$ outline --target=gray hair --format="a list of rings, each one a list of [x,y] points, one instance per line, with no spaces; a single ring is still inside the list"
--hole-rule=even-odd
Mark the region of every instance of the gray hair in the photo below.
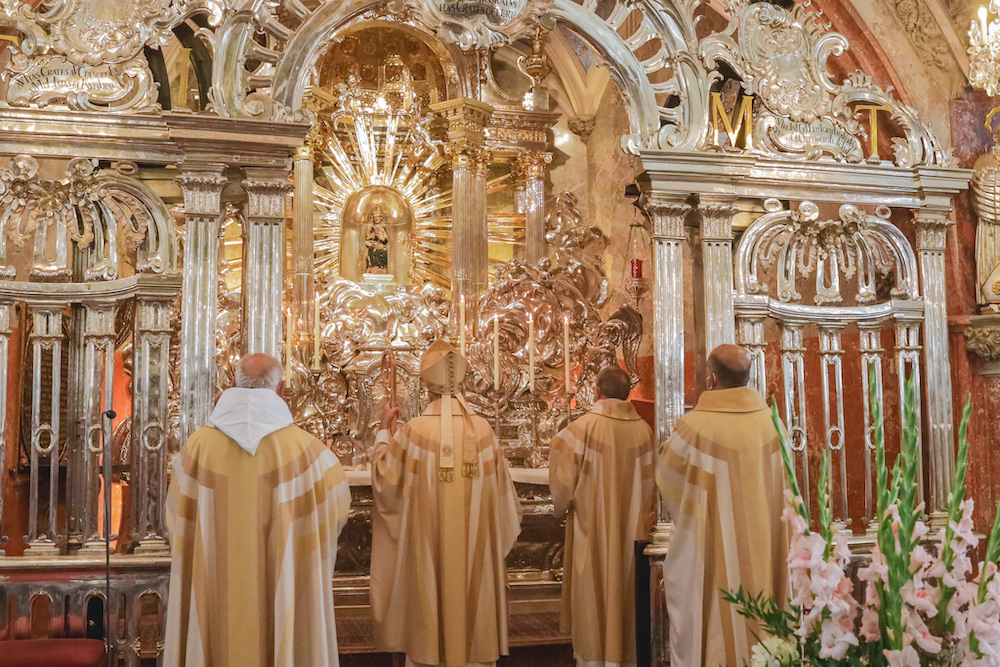
[[[236,387],[249,388],[261,388],[276,391],[283,378],[284,370],[280,361],[272,356],[260,353],[255,353],[242,358],[235,369]]]

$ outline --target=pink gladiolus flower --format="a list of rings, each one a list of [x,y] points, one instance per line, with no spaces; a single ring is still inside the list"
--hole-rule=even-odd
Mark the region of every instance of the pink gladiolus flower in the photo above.
[[[877,641],[881,638],[879,622],[879,613],[877,608],[870,606],[865,606],[862,611],[860,634],[867,642],[872,642]]]
[[[820,640],[821,647],[819,654],[820,658],[842,660],[851,646],[858,646],[859,642],[853,632],[845,632],[841,626],[830,619],[825,619],[822,624]]]
[[[940,596],[933,594],[937,592],[935,588],[925,584],[921,585],[910,580],[903,585],[900,592],[904,602],[918,612],[922,613],[928,617],[932,617],[937,614],[937,602]]]
[[[801,535],[805,533],[806,528],[806,524],[804,520],[791,505],[786,505],[783,510],[781,517],[782,520],[789,524],[793,535]]]
[[[940,652],[942,644],[942,639],[931,634],[923,620],[919,615],[911,610],[906,616],[906,633],[910,635],[920,648],[922,650],[927,653],[936,654]]]
[[[886,649],[883,652],[888,660],[889,667],[920,667],[919,656],[916,651],[912,646],[906,646],[903,650],[897,651]]]

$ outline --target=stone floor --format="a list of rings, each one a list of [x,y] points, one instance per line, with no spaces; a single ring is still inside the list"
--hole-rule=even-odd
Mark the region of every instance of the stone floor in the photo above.
[[[509,656],[503,657],[498,663],[498,667],[574,667],[575,663],[572,658],[572,651],[569,644],[557,645],[512,647]],[[404,662],[402,656],[382,653],[366,653],[362,654],[340,654],[340,667],[403,667]]]

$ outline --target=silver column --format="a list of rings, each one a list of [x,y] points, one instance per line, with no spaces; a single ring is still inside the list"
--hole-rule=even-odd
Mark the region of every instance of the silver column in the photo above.
[[[453,304],[463,296],[467,305],[477,303],[479,295],[485,290],[488,279],[488,241],[486,211],[486,181],[490,158],[484,147],[486,126],[493,112],[492,106],[470,99],[458,99],[433,105],[432,109],[448,122],[448,142],[446,149],[452,160],[453,182],[452,291]],[[477,318],[471,317],[468,321],[475,322]]]
[[[47,556],[60,554],[59,544],[63,538],[59,533],[57,518],[59,498],[60,416],[60,395],[62,372],[62,351],[63,345],[62,320],[65,304],[37,302],[31,305],[32,330],[29,340],[32,351],[32,388],[29,470],[29,512],[25,556]],[[49,473],[48,530],[41,528],[42,518],[39,503],[41,490],[40,477],[43,460],[47,460]],[[43,368],[50,381],[49,387],[43,387]],[[43,405],[43,392],[49,390],[49,400]]]
[[[655,384],[655,435],[658,451],[669,437],[672,427],[684,413],[684,369],[685,355],[684,332],[684,246],[686,242],[685,221],[692,208],[682,201],[658,197],[653,192],[645,202],[645,211],[652,221],[653,313]],[[657,503],[656,523],[650,536],[651,543],[644,552],[649,557],[654,585],[662,587],[662,564],[669,548],[672,525],[661,498]],[[657,604],[650,612],[652,664],[664,664],[668,663],[669,623],[665,608]]]
[[[738,209],[729,202],[706,201],[703,197],[699,210],[702,219],[700,228],[703,272],[705,349],[707,354],[720,344],[736,342],[735,324],[733,302],[733,281],[732,220]]]
[[[784,392],[785,423],[796,462],[797,472],[801,490],[810,488],[806,423],[807,422],[804,359],[805,347],[803,336],[804,321],[779,321],[781,336],[780,346]],[[808,511],[810,503],[809,493],[803,491],[803,502]]]
[[[685,354],[684,331],[684,270],[683,247],[686,241],[684,222],[691,209],[686,203],[667,199],[659,200],[654,197],[645,205],[652,222],[652,257],[654,273],[654,358],[657,371],[655,388],[656,410],[656,437],[659,444],[669,437],[673,424],[684,414],[684,370]]]
[[[216,372],[216,322],[218,309],[219,253],[222,214],[221,192],[229,180],[222,176],[224,165],[212,164],[185,168],[177,180],[182,185],[185,208],[185,231],[181,317],[181,378],[180,382],[181,412],[180,442],[184,442],[194,431],[205,423],[213,404]]]
[[[881,345],[881,334],[882,324],[878,322],[871,322],[858,324],[860,339],[860,366],[863,394],[863,399],[865,458],[865,520],[871,530],[876,526],[872,521],[876,511],[874,495],[873,465],[874,443],[876,435],[884,439],[884,429],[877,433],[871,408],[871,401],[874,397],[879,405],[883,405],[883,378],[882,363],[884,351]],[[869,385],[869,373],[873,373],[875,380],[875,396],[871,396],[871,389]]]
[[[294,165],[292,286],[292,302],[293,314],[301,335],[311,336],[313,330],[314,268],[313,151],[312,145],[307,143],[296,154]]]
[[[738,343],[747,349],[751,357],[752,367],[751,365],[750,385],[764,396],[767,391],[765,361],[764,352],[766,345],[763,335],[763,326],[764,320],[767,316],[766,306],[760,313],[748,308],[741,309],[738,318]]]
[[[11,312],[13,305],[10,301],[0,300],[0,464],[5,465],[6,458],[6,427],[7,405],[7,390],[10,377],[8,366],[8,349],[11,330]],[[8,477],[4,473],[0,478],[0,558],[6,554],[2,547],[8,541],[3,531],[4,506],[3,502],[4,482]]]
[[[921,367],[920,363],[921,347],[920,339],[921,321],[916,318],[897,317],[895,325],[896,343],[896,360],[900,411],[898,423],[903,424],[903,414],[905,378],[912,377],[916,389],[915,394],[915,406],[918,454],[917,458],[918,478],[923,480],[923,450],[921,421]],[[917,497],[919,502],[923,502],[925,496],[923,483],[917,487]]]
[[[479,150],[468,146],[452,146],[453,179],[452,289],[453,302],[457,303],[463,295],[467,304],[476,303],[479,295],[485,290],[488,274],[488,241],[485,202],[485,179],[479,176],[480,166],[484,161]]]
[[[243,185],[248,197],[243,233],[242,297],[243,308],[242,319],[243,353],[261,352],[280,358],[282,349],[283,331],[282,302],[284,265],[286,257],[285,246],[285,224],[286,197],[292,186],[284,170],[248,169]]]
[[[645,209],[652,221],[652,255],[654,282],[653,315],[655,379],[655,436],[658,447],[668,439],[673,426],[684,412],[684,274],[683,245],[686,241],[685,220],[691,209],[685,202],[656,198],[655,194],[645,203]],[[654,546],[664,552],[669,538],[669,523],[664,508],[658,503],[657,523],[652,536]]]
[[[532,151],[526,151],[519,154],[516,164],[516,168],[523,183],[523,189],[520,199],[520,210],[525,216],[525,256],[527,263],[534,264],[547,255],[547,244],[545,238],[545,215],[544,208],[545,198],[544,185],[546,165],[551,161],[551,154]]]
[[[102,457],[110,455],[104,448],[105,440],[102,436],[102,411],[113,408],[115,321],[116,303],[112,300],[84,303],[84,346],[81,367],[83,384],[82,437],[82,473],[80,477],[83,506],[80,555],[103,555],[106,548],[99,520],[102,489]],[[102,490],[110,494],[110,487]],[[110,447],[110,436],[106,442]]]
[[[950,356],[947,317],[947,294],[945,266],[945,252],[949,220],[944,212],[920,210],[914,222],[917,230],[917,247],[925,306],[925,324],[924,329],[925,349],[927,414],[929,427],[930,499],[927,511],[937,514],[945,510],[954,470],[954,457],[952,389],[950,370]]]
[[[131,480],[134,518],[131,539],[139,540],[134,553],[160,554],[169,552],[165,522],[165,511],[167,451],[169,378],[170,312],[175,290],[170,288],[141,288],[136,300],[136,311],[134,327],[134,394],[132,417],[132,476]]]
[[[820,345],[820,365],[823,378],[824,420],[825,446],[830,453],[831,466],[828,481],[828,490],[834,522],[834,530],[844,530],[849,523],[847,466],[846,465],[844,395],[842,358],[844,353],[841,340],[844,323],[825,323],[818,326]]]

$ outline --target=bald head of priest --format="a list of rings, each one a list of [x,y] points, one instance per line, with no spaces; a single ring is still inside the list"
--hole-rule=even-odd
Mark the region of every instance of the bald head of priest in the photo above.
[[[715,348],[708,357],[708,370],[707,389],[726,389],[748,386],[752,364],[751,356],[745,348],[732,344],[724,344]]]
[[[165,667],[192,665],[254,665],[335,667],[339,664],[331,583],[338,537],[349,515],[350,495],[346,477],[336,456],[320,441],[295,426],[284,398],[283,368],[279,360],[265,354],[249,354],[236,367],[236,386],[224,391],[206,423],[188,439],[174,461],[168,496],[167,516],[172,555],[164,656]]]
[[[595,401],[590,411],[559,432],[549,443],[549,480],[556,519],[566,518],[562,595],[562,629],[570,633],[578,667],[633,666],[637,663],[634,542],[647,539],[647,519],[654,507],[655,446],[652,431],[628,400],[633,380],[627,371],[616,365],[603,368],[597,375]]]
[[[235,386],[239,388],[259,388],[272,390],[280,397],[284,397],[286,386],[284,379],[284,368],[279,360],[270,355],[262,353],[253,353],[245,356],[238,362],[235,373]]]
[[[780,518],[784,501],[785,482],[779,438],[768,407],[756,389],[748,386],[752,367],[752,356],[741,346],[726,344],[713,349],[707,361],[707,386],[694,408],[675,423],[670,439],[663,445],[657,467],[657,482],[673,525],[669,552],[664,563],[664,579],[670,625],[671,665],[738,665],[750,662],[750,651],[761,629],[740,615],[723,597],[723,592],[744,588],[748,595],[786,599],[788,534]]]

